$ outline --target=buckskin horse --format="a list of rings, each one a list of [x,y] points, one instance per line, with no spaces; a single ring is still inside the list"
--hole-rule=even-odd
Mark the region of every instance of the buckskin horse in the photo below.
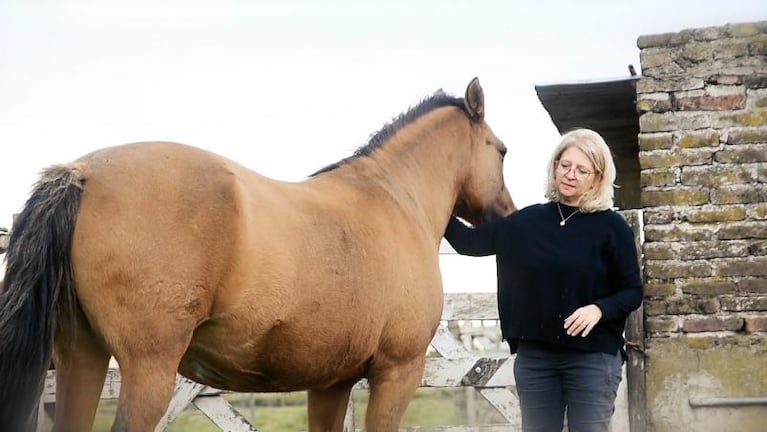
[[[165,413],[173,394],[176,373],[215,388],[243,392],[280,392],[308,390],[309,431],[341,431],[352,386],[363,377],[369,381],[369,400],[365,421],[367,431],[394,431],[422,377],[427,349],[440,321],[443,299],[437,248],[452,213],[477,224],[508,214],[515,208],[502,177],[505,147],[484,120],[484,94],[476,77],[466,88],[464,99],[437,92],[387,124],[353,155],[319,171],[300,182],[282,182],[259,175],[226,158],[190,146],[165,142],[136,143],[100,149],[71,163],[50,167],[42,173],[12,229],[0,310],[0,430],[17,430],[31,424],[51,357],[56,367],[55,431],[90,431],[111,355],[119,364],[122,381],[113,431],[151,432]]]

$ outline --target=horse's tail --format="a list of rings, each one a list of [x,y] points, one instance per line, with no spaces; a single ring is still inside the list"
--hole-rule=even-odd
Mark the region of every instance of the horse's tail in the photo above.
[[[84,182],[80,170],[74,164],[49,167],[42,173],[22,211],[14,222],[6,255],[6,270],[3,289],[0,293],[0,431],[15,431],[31,429],[39,396],[42,391],[46,372],[50,364],[54,336],[69,339],[75,322],[75,311],[78,306],[73,284],[70,254],[72,238]]]

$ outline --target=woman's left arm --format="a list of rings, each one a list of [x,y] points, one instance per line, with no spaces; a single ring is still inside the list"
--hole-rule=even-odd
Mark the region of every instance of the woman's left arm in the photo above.
[[[626,222],[622,219],[613,228],[612,239],[607,256],[609,269],[608,274],[613,294],[598,300],[594,302],[602,312],[601,320],[606,321],[627,318],[629,314],[640,306],[643,298],[643,286],[637,256],[637,252],[633,232]]]

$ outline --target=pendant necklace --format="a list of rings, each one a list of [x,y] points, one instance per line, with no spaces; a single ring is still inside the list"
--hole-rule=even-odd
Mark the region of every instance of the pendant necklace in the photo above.
[[[563,215],[559,202],[557,202],[557,206],[561,220],[562,221],[558,224],[561,226],[565,226],[566,222],[573,216],[581,211],[578,208],[565,218]]]

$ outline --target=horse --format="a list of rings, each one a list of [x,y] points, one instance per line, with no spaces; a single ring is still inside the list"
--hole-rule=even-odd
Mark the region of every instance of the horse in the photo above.
[[[111,356],[119,363],[122,381],[113,431],[144,432],[154,430],[172,399],[177,372],[206,386],[239,392],[283,392],[308,390],[308,431],[341,431],[352,386],[365,377],[370,385],[365,429],[380,432],[395,431],[424,372],[426,352],[440,322],[443,300],[438,248],[451,214],[478,225],[508,214],[516,209],[502,177],[506,147],[485,121],[484,92],[476,77],[467,85],[463,99],[438,91],[393,119],[350,156],[324,168],[298,182],[279,181],[254,172],[224,157],[182,143],[144,142],[102,148],[71,162],[43,170],[12,229],[0,309],[0,430],[21,430],[34,422],[34,413],[51,357],[56,369],[55,431],[90,431]]]

